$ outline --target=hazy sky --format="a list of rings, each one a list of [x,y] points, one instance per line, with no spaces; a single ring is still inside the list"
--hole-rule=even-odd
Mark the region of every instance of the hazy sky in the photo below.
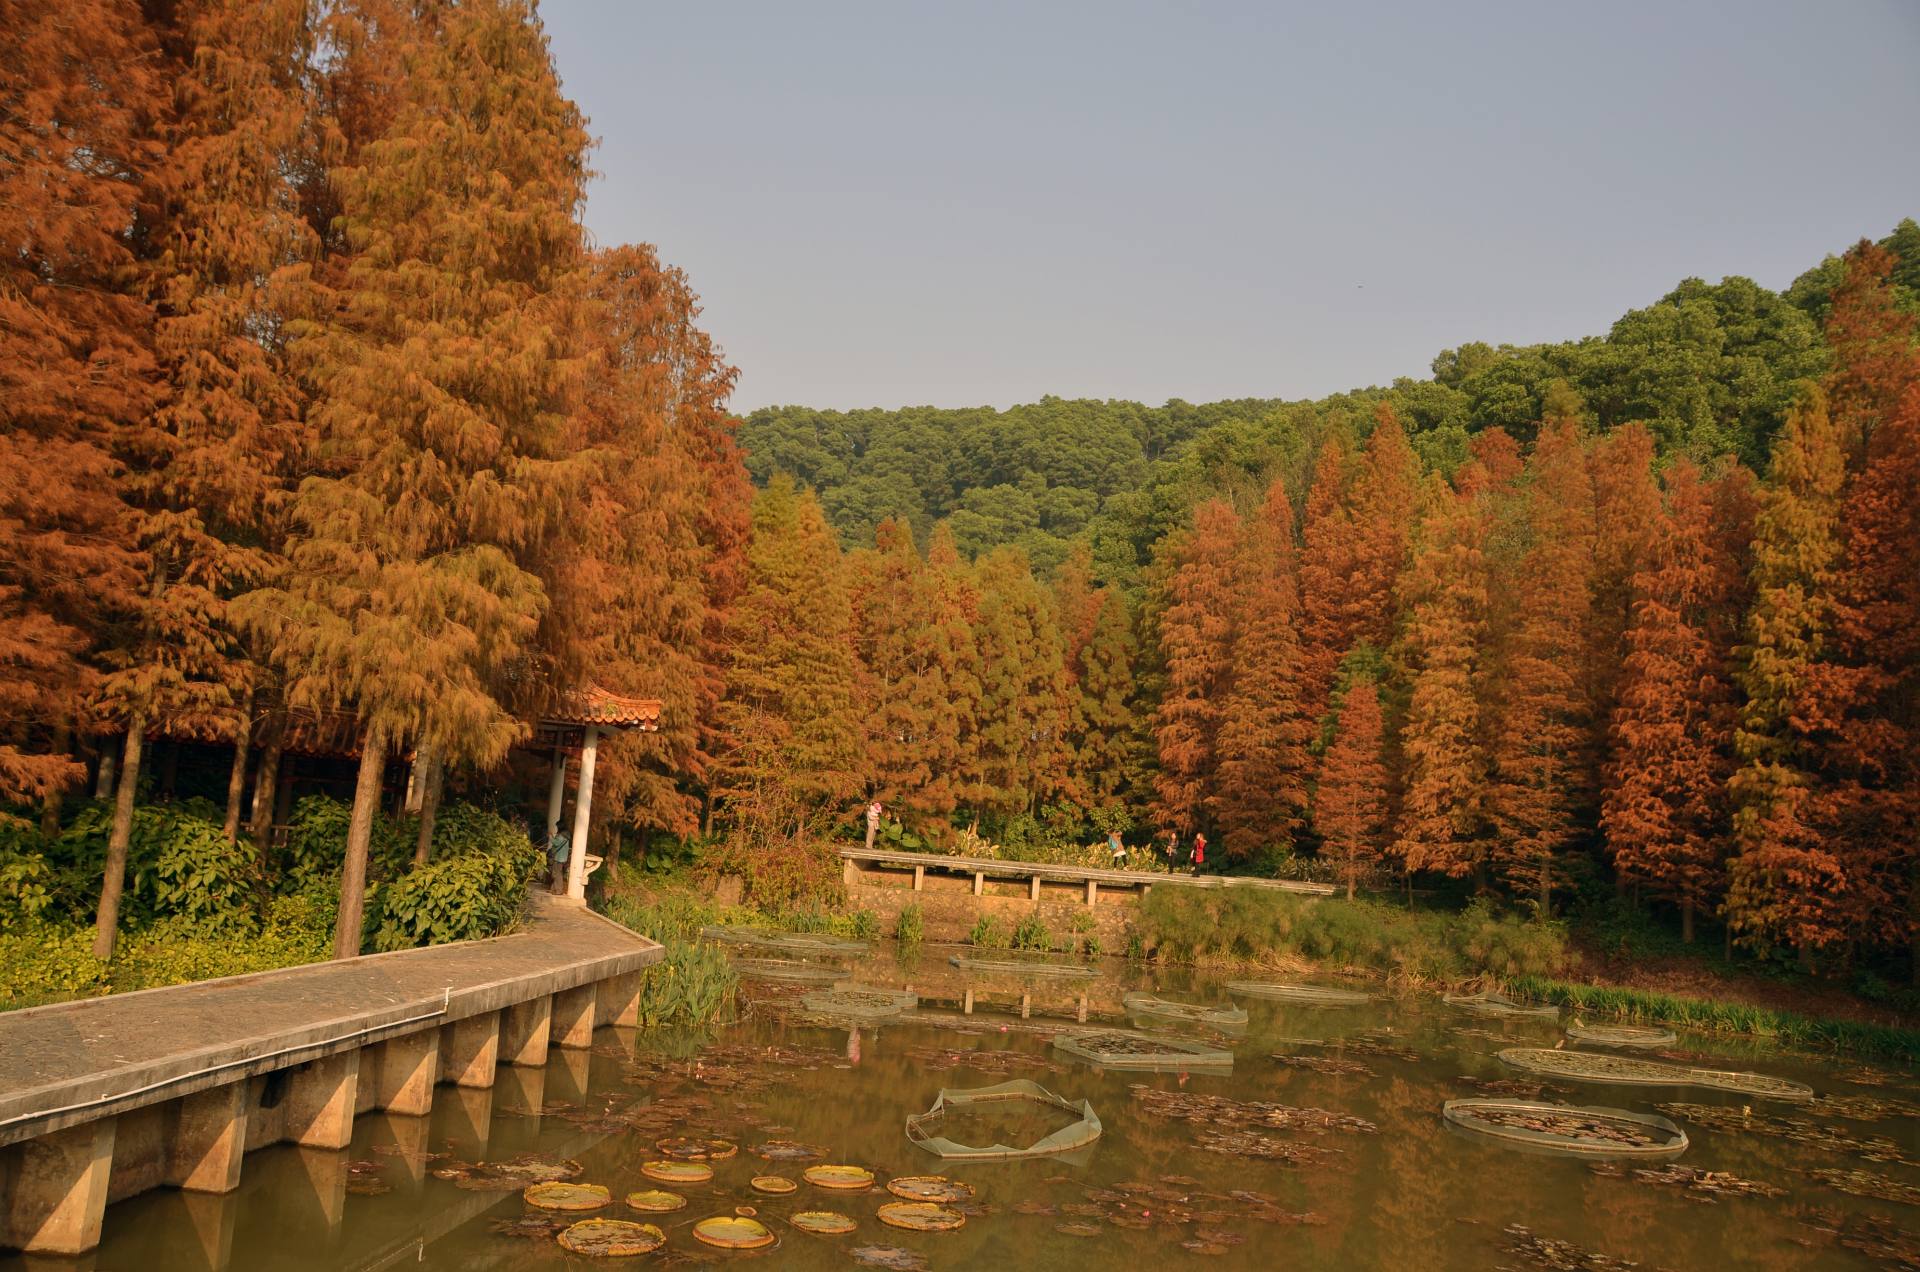
[[[1600,333],[1626,309],[1653,302],[1683,276],[1741,274],[1778,288],[1828,252],[1920,212],[1920,2],[1443,4],[751,3],[548,0],[542,10],[560,73],[600,139],[587,221],[599,242],[649,240],[692,277],[709,328],[742,371],[735,406],[1006,405],[1048,394],[1146,400],[1313,396],[1427,372],[1434,353],[1467,340],[1522,343]]]

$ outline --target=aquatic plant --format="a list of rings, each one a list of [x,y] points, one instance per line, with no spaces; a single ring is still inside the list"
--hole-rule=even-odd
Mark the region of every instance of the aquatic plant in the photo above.
[[[706,942],[667,941],[665,958],[643,974],[639,1007],[640,1023],[648,1027],[665,1025],[704,1026],[733,1017],[739,978],[722,950]]]
[[[1920,1030],[1839,1019],[1823,1019],[1747,1004],[1694,998],[1629,988],[1580,984],[1528,974],[1507,981],[1510,992],[1535,1000],[1566,1005],[1586,1014],[1634,1022],[1682,1026],[1712,1032],[1769,1038],[1786,1045],[1910,1062],[1920,1062]]]
[[[895,937],[902,945],[915,945],[924,939],[924,916],[919,903],[911,903],[902,909],[896,921]]]
[[[1049,951],[1053,948],[1053,939],[1049,928],[1037,913],[1029,913],[1023,917],[1013,930],[1011,938],[1011,947],[1018,950]]]
[[[982,915],[976,921],[969,933],[968,940],[972,945],[984,948],[1004,949],[1009,947],[1010,937],[996,916]]]

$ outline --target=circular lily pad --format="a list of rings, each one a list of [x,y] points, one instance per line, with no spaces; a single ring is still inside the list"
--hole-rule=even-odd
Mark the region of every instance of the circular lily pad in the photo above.
[[[655,1189],[629,1193],[625,1199],[626,1206],[645,1213],[668,1213],[683,1209],[687,1204],[687,1199],[681,1195],[663,1190]]]
[[[738,1153],[737,1145],[725,1140],[691,1136],[678,1136],[657,1141],[656,1147],[665,1157],[686,1161],[716,1161],[730,1159]]]
[[[699,1241],[712,1246],[730,1249],[758,1249],[774,1244],[776,1236],[755,1218],[740,1216],[714,1216],[700,1221],[693,1226],[693,1234]]]
[[[819,1235],[839,1235],[854,1231],[857,1225],[854,1219],[838,1212],[824,1211],[803,1211],[792,1216],[790,1222],[799,1230]]]
[[[931,1202],[914,1202],[900,1201],[881,1206],[877,1213],[881,1222],[893,1227],[914,1231],[949,1231],[963,1227],[967,1219],[959,1211]]]
[[[943,1203],[970,1200],[976,1191],[971,1185],[936,1175],[895,1177],[887,1182],[887,1190],[896,1196],[913,1201]]]
[[[784,1177],[772,1175],[754,1176],[750,1185],[757,1191],[775,1195],[783,1195],[796,1191],[798,1186],[793,1180]]]
[[[863,1190],[871,1187],[875,1181],[873,1172],[862,1167],[851,1165],[818,1165],[807,1168],[803,1173],[803,1179],[819,1187],[842,1190]]]
[[[704,1183],[712,1179],[713,1172],[711,1167],[702,1163],[674,1161],[651,1161],[644,1164],[641,1169],[643,1174],[654,1180],[667,1183],[686,1184]]]
[[[596,1218],[575,1223],[564,1230],[556,1238],[559,1245],[571,1253],[594,1257],[624,1257],[648,1254],[665,1245],[665,1234],[657,1226],[621,1220]]]
[[[880,1244],[874,1244],[854,1248],[848,1251],[849,1256],[859,1265],[885,1269],[889,1272],[925,1272],[929,1265],[923,1255],[902,1247]]]
[[[523,1190],[522,1197],[528,1204],[541,1209],[565,1211],[579,1211],[596,1209],[609,1205],[612,1199],[609,1189],[599,1185],[564,1182],[546,1182],[530,1185]]]

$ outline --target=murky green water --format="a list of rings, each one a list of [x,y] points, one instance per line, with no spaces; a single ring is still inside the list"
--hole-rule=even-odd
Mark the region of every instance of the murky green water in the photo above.
[[[1520,1249],[1512,1226],[1610,1258],[1667,1269],[1920,1267],[1920,1208],[1843,1193],[1812,1171],[1865,1171],[1912,1187],[1919,1182],[1920,1123],[1908,1115],[1866,1119],[1701,1090],[1549,1085],[1541,1099],[1652,1111],[1656,1102],[1684,1101],[1837,1129],[1854,1147],[1702,1127],[1680,1117],[1693,1142],[1678,1162],[1784,1189],[1782,1196],[1716,1196],[1569,1159],[1519,1153],[1445,1129],[1439,1114],[1444,1100],[1482,1094],[1471,1081],[1524,1080],[1492,1057],[1504,1045],[1552,1046],[1563,1037],[1555,1022],[1493,1020],[1428,1000],[1328,1009],[1244,999],[1251,1017],[1230,1075],[1104,1072],[1051,1053],[1047,1036],[1074,1025],[1083,992],[1094,1018],[1133,986],[1195,1001],[1229,1001],[1211,981],[1111,964],[1093,986],[1034,984],[1027,1022],[992,1005],[1018,1010],[1019,984],[963,976],[933,947],[905,966],[884,950],[856,971],[861,981],[916,988],[931,1019],[833,1029],[794,1021],[782,1004],[803,987],[771,987],[747,1023],[701,1038],[603,1030],[592,1054],[557,1054],[545,1071],[503,1073],[492,1093],[442,1089],[430,1120],[366,1115],[344,1155],[274,1147],[248,1158],[242,1189],[223,1199],[157,1191],[110,1208],[96,1266],[107,1270],[589,1267],[545,1237],[499,1235],[495,1226],[532,1213],[518,1194],[467,1191],[430,1173],[452,1160],[500,1160],[528,1153],[574,1159],[616,1196],[657,1185],[640,1173],[660,1137],[677,1132],[725,1137],[742,1147],[675,1215],[634,1216],[617,1203],[602,1214],[659,1221],[670,1239],[664,1252],[625,1264],[765,1260],[780,1268],[848,1268],[858,1247],[901,1246],[933,1268],[1116,1268],[1178,1264],[1227,1268],[1362,1269],[1612,1268],[1627,1265]],[[939,1088],[982,1085],[1027,1076],[1067,1097],[1090,1098],[1106,1129],[1095,1147],[1074,1158],[944,1165],[906,1140],[903,1120],[927,1108]],[[789,1197],[762,1197],[748,1183],[756,1173],[799,1177],[804,1163],[766,1162],[748,1150],[772,1138],[805,1141],[886,1177],[941,1172],[975,1185],[974,1211],[961,1231],[921,1234],[882,1227],[874,1213],[890,1195],[831,1193],[805,1184]],[[1820,1094],[1920,1102],[1920,1078],[1682,1035],[1678,1050],[1812,1085]],[[1155,1115],[1138,1089],[1321,1109],[1371,1122],[1376,1129],[1252,1128],[1231,1105],[1191,1122]],[[759,1255],[713,1251],[691,1238],[693,1222],[753,1206],[780,1241]],[[791,1213],[826,1207],[855,1217],[859,1229],[845,1237],[810,1237],[786,1224]],[[1308,1068],[1277,1064],[1273,1052],[1347,1062]],[[1207,1150],[1203,1144],[1299,1157],[1295,1162]],[[970,987],[978,1000],[974,1016],[955,1011]],[[958,1068],[947,1051],[974,1053]]]

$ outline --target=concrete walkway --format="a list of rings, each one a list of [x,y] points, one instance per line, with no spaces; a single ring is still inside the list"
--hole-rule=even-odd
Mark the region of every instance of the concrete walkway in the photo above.
[[[536,891],[525,930],[501,937],[143,991],[0,1014],[0,1145],[16,1143],[71,1126],[413,1033],[629,975],[659,960],[662,947],[579,906]]]

